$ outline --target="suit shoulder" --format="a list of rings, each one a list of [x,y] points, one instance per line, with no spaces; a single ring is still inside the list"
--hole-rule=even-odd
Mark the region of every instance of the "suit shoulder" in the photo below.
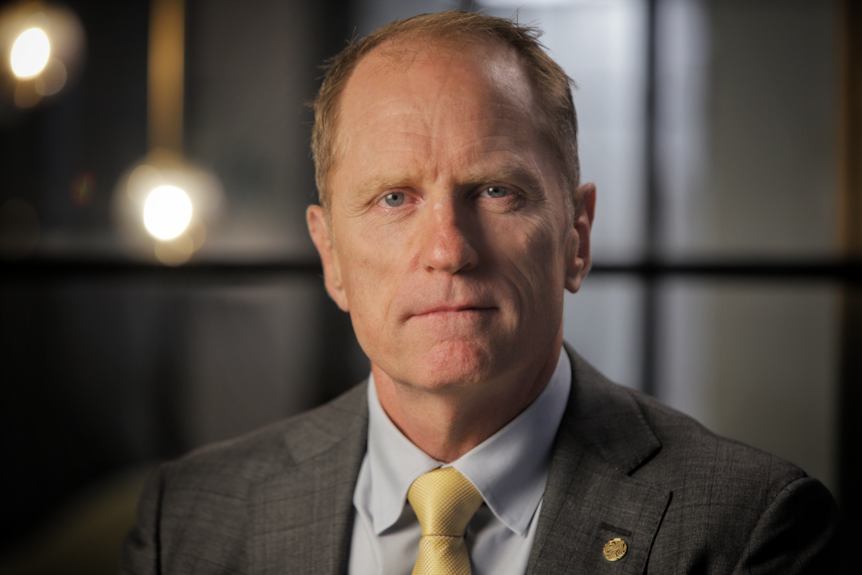
[[[238,486],[253,482],[326,452],[347,439],[355,439],[358,434],[364,434],[367,425],[366,384],[360,384],[330,402],[306,412],[282,420],[236,438],[203,446],[175,460],[162,465],[160,471],[163,481],[173,484],[180,483],[188,487],[195,485],[205,488],[206,484],[234,484]]]
[[[806,476],[803,471],[788,462],[742,443],[716,434],[692,418],[640,392],[612,383],[581,357],[571,351],[573,367],[573,385],[567,413],[568,429],[576,439],[589,445],[599,456],[624,473],[653,482],[671,490],[704,483],[704,477],[739,478],[744,483],[779,489],[795,479]]]
[[[676,475],[718,473],[724,481],[736,483],[736,491],[740,486],[738,482],[769,487],[772,496],[793,481],[807,476],[803,470],[788,461],[739,441],[722,436],[710,430],[693,418],[636,391],[630,392],[640,408],[644,418],[661,444],[661,448],[647,467],[672,467],[678,471]]]
[[[824,485],[793,464],[779,457],[712,432],[692,418],[636,392],[630,392],[662,447],[631,476],[661,486],[670,492],[671,498],[654,543],[652,556],[656,564],[676,564],[675,572],[753,572],[810,573],[831,572],[831,553],[836,541],[837,508],[834,500]],[[680,542],[684,541],[699,552],[692,554],[680,553]]]
[[[320,498],[331,501],[338,497],[348,501],[364,452],[367,418],[364,384],[323,406],[235,439],[206,446],[159,467],[151,477],[142,493],[138,509],[138,523],[125,542],[122,572],[221,573],[247,573],[252,539],[273,526],[294,520],[304,526],[315,513],[320,513]],[[287,541],[286,529],[273,535],[280,541]],[[291,547],[301,552],[303,546]]]

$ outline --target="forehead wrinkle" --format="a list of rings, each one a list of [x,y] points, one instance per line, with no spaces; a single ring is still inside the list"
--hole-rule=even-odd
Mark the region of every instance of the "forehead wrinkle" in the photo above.
[[[421,185],[417,178],[429,183],[443,178],[487,181],[486,177],[498,175],[492,179],[519,177],[519,181],[529,180],[530,186],[543,190],[542,181],[547,181],[539,166],[524,165],[518,170],[498,171],[471,166],[473,162],[488,154],[507,153],[520,158],[518,164],[526,160],[517,151],[544,145],[538,129],[530,119],[536,107],[532,86],[516,54],[503,52],[493,46],[470,46],[468,54],[446,47],[420,53],[408,50],[397,54],[371,53],[361,62],[349,82],[342,99],[343,123],[339,132],[342,153],[355,146],[365,148],[370,145],[377,155],[362,159],[372,184],[361,187],[379,190],[383,186]],[[387,175],[387,168],[378,164],[381,153],[414,155],[414,173]],[[478,125],[473,137],[457,142],[455,162],[447,165],[444,158],[452,159],[452,141],[448,130],[463,126],[464,122],[474,122]],[[476,84],[462,86],[457,80],[458,73],[449,73],[452,66],[484,77],[482,93],[477,95]],[[402,124],[392,132],[382,131],[380,119],[389,130],[392,121]],[[388,97],[386,86],[400,80],[395,92]],[[452,167],[458,167],[459,174],[452,173]],[[431,73],[424,82],[421,75]]]
[[[542,169],[536,163],[531,152],[542,147],[542,141],[528,128],[522,129],[523,122],[515,122],[515,130],[501,130],[499,124],[509,123],[503,120],[483,134],[478,130],[475,138],[463,142],[448,153],[455,165],[461,166],[463,171],[470,174],[476,173],[511,177],[517,173],[538,173]],[[451,139],[443,137],[439,139],[441,145],[452,145]]]
[[[401,50],[394,56],[387,50],[370,54],[360,63],[345,91],[343,105],[350,103],[351,113],[345,114],[349,119],[340,131],[342,136],[349,135],[348,122],[356,127],[374,125],[383,109],[383,116],[408,118],[408,123],[417,120],[426,129],[444,127],[456,115],[460,120],[491,120],[496,124],[509,120],[517,126],[524,117],[524,108],[535,108],[530,86],[520,63],[512,54],[487,54],[488,58],[477,65],[475,59],[449,49],[439,49],[408,59]],[[485,78],[483,94],[476,94],[476,85],[462,86],[450,69],[453,64],[470,73],[478,73]],[[398,96],[387,97],[384,89],[381,95],[380,87],[398,78]],[[422,79],[424,74],[431,74],[431,79]],[[440,54],[445,56],[446,63],[440,61]],[[390,112],[394,108],[399,110],[395,113]]]

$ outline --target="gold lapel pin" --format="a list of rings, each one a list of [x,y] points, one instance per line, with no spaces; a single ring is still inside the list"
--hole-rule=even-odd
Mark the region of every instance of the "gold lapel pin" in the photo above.
[[[627,551],[627,545],[625,541],[619,538],[615,538],[604,544],[603,552],[605,559],[609,561],[616,561],[623,558]]]

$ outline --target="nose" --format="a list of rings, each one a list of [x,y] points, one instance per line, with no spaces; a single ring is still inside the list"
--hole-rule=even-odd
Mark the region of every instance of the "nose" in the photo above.
[[[423,243],[423,264],[428,271],[437,270],[452,274],[467,271],[476,267],[478,263],[478,252],[468,239],[470,228],[463,216],[459,217],[455,206],[440,203],[433,206],[430,213],[426,219],[425,232],[422,239]]]

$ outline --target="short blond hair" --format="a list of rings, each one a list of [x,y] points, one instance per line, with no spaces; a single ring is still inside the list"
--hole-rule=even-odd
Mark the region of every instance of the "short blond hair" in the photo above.
[[[322,85],[313,104],[315,118],[312,139],[312,151],[316,172],[316,180],[321,204],[328,213],[329,201],[329,180],[336,161],[336,144],[341,96],[350,77],[361,59],[386,41],[426,39],[432,42],[460,42],[499,41],[511,47],[523,59],[539,107],[544,117],[539,120],[540,129],[548,140],[559,162],[566,185],[570,187],[573,205],[578,206],[580,202],[578,195],[580,172],[577,143],[577,118],[571,91],[573,81],[545,51],[538,39],[542,32],[538,28],[522,25],[512,20],[475,13],[454,10],[416,16],[387,24],[358,41],[353,42],[329,61]]]

